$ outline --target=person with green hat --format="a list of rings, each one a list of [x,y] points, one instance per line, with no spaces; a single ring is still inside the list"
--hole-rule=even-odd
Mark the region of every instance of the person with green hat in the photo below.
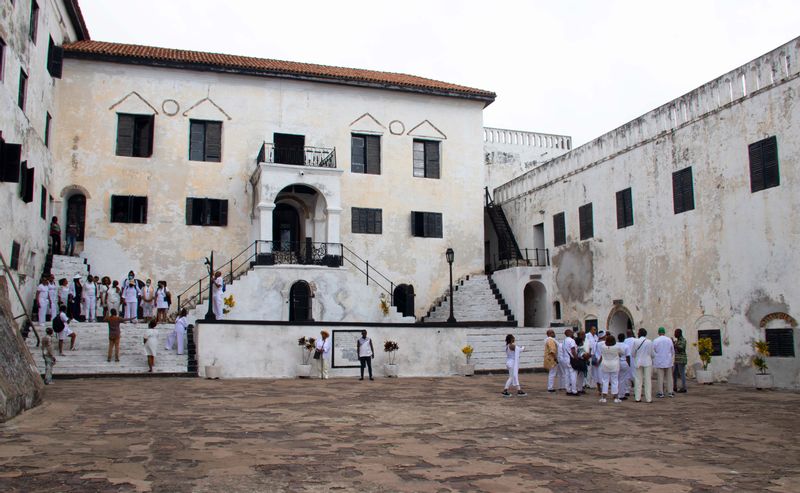
[[[658,332],[658,336],[653,342],[653,366],[655,370],[657,379],[656,394],[656,398],[663,398],[666,394],[670,397],[674,397],[670,381],[675,354],[672,340],[665,335],[666,331],[664,327],[659,327]]]

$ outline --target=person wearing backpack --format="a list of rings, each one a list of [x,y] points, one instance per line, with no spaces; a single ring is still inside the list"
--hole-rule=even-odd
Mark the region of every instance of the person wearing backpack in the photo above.
[[[53,321],[53,330],[57,333],[59,342],[58,344],[59,348],[59,356],[64,356],[63,349],[64,340],[68,337],[70,338],[70,350],[75,350],[75,346],[77,334],[69,328],[69,323],[72,319],[67,316],[66,310],[67,312],[66,306],[62,305],[61,304],[59,316]]]

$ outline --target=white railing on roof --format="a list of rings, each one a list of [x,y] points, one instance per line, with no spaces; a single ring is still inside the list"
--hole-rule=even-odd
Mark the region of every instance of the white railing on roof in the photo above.
[[[612,131],[565,154],[552,159],[499,187],[495,191],[495,201],[502,203],[535,191],[552,182],[580,172],[632,147],[651,140],[752,96],[757,93],[790,79],[800,76],[800,41],[799,37],[754,60],[723,75],[678,98],[667,103]]]
[[[550,134],[497,128],[484,127],[484,143],[515,145],[530,147],[563,149],[567,150],[571,149],[572,142],[570,136]]]

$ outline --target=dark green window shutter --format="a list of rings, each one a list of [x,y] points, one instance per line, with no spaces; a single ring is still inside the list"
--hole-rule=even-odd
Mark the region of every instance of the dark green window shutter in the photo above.
[[[137,217],[138,221],[137,222],[145,224],[147,223],[148,197],[138,197],[139,208],[137,208]]]
[[[221,132],[222,122],[206,122],[205,127],[205,161],[217,162],[221,162]]]
[[[413,177],[425,177],[425,142],[416,140],[413,143]]]
[[[366,165],[365,160],[365,136],[353,135],[351,137],[351,172],[356,173],[364,173]]]
[[[380,136],[366,136],[366,168],[365,172],[369,174],[380,174]]]
[[[133,155],[134,129],[135,125],[135,119],[133,115],[122,114],[118,114],[117,142],[116,151],[116,155],[132,157]]]
[[[219,200],[219,226],[226,226],[228,222],[228,200]]]
[[[186,198],[186,208],[185,213],[186,225],[194,225],[193,210],[193,198]]]
[[[14,144],[2,143],[1,149],[2,167],[2,176],[0,177],[0,181],[18,183],[20,179],[20,174],[21,164],[20,160],[21,156],[21,144]]]
[[[190,121],[190,154],[189,159],[195,161],[204,161],[205,143],[205,126],[204,122],[198,121]]]
[[[425,176],[428,178],[440,178],[440,142],[425,142]]]
[[[22,177],[20,191],[23,202],[30,203],[34,200],[34,181],[35,171],[34,167],[27,168],[27,162],[23,162],[21,171]]]
[[[616,205],[617,225],[618,229],[626,227],[625,218],[625,211],[624,190],[616,193]]]
[[[371,233],[382,234],[382,209],[374,209],[373,212],[372,225],[372,229]]]
[[[693,193],[693,184],[692,169],[688,167],[683,174],[681,187],[682,186],[683,203],[686,211],[693,210],[695,207]]]
[[[9,267],[14,270],[18,270],[19,268],[20,249],[20,245],[17,241],[12,241],[12,247],[11,254],[9,262]]]
[[[774,136],[765,140],[763,147],[764,177],[764,184],[765,188],[769,188],[779,186],[780,184],[778,161],[777,139]]]
[[[60,79],[62,77],[63,61],[63,48],[55,45],[54,41],[50,37],[48,51],[47,69],[52,77]]]
[[[593,208],[591,203],[579,207],[579,219],[580,239],[583,240],[588,239],[593,237]]]
[[[553,215],[554,244],[554,246],[560,246],[566,244],[566,233],[565,216],[563,212]]]
[[[751,185],[751,193],[753,193],[764,189],[764,163],[761,143],[757,142],[749,146],[750,175]]]
[[[693,188],[692,175],[692,168],[690,167],[673,173],[673,191],[674,213],[677,214],[695,209],[694,208]]]
[[[134,150],[135,156],[142,157],[148,157],[152,156],[152,144],[154,129],[154,116],[140,116],[136,118],[135,126],[136,128],[134,142]]]

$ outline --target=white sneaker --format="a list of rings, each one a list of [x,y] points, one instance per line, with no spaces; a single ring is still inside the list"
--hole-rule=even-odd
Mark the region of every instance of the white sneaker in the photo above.
[[[607,402],[606,398],[600,398],[599,401],[601,403],[605,403]]]
[[[614,401],[614,403],[619,403],[623,402],[618,398],[615,398]]]

